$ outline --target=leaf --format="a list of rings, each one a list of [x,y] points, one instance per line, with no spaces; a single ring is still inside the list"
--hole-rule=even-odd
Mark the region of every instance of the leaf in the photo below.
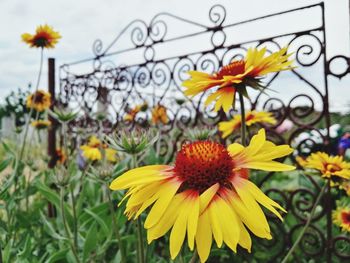
[[[95,219],[100,226],[101,226],[102,230],[107,237],[110,233],[111,232],[108,227],[104,220],[97,214],[90,210],[86,208],[87,209],[84,209],[85,212]]]
[[[49,235],[54,238],[60,240],[65,240],[67,239],[56,232],[56,231],[50,222],[48,221],[43,213],[40,213],[41,219],[44,224],[44,228]]]
[[[42,182],[40,180],[36,180],[35,183],[34,183],[39,192],[47,199],[56,206],[59,211],[60,209],[60,198],[58,194],[54,191],[48,187]],[[72,224],[73,220],[73,217],[71,212],[67,204],[64,204],[64,208],[66,217],[69,224]]]
[[[0,162],[0,172],[4,171],[11,162],[12,162],[13,158],[8,158]]]
[[[13,150],[3,141],[2,143],[3,147],[5,150],[5,151],[9,153],[13,156],[15,156],[15,154]]]
[[[31,253],[31,235],[29,234],[27,234],[23,249],[18,252],[17,255],[19,258],[24,259],[28,258]]]
[[[56,252],[49,257],[45,262],[46,263],[53,263],[59,261],[65,261],[62,259],[65,259],[67,254],[69,250],[70,249],[66,248]]]
[[[90,229],[88,230],[84,244],[83,253],[83,262],[87,262],[87,260],[90,254],[96,246],[97,242],[97,229],[96,224],[92,224],[90,227]]]
[[[89,210],[97,214],[103,213],[105,212],[109,209],[108,204],[109,203],[103,203],[96,206]],[[79,219],[80,224],[84,224],[84,225],[89,223],[89,222],[93,221],[93,219],[90,215],[86,213],[82,213]]]

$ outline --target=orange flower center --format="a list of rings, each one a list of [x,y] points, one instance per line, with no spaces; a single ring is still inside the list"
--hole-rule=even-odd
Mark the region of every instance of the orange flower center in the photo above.
[[[328,163],[324,163],[325,170],[332,174],[335,172],[342,170],[341,166],[340,168],[339,166],[340,165]]]
[[[341,213],[341,218],[343,223],[349,225],[350,225],[350,211],[344,211],[342,212]]]
[[[214,74],[214,78],[215,77],[218,79],[222,79],[224,75],[225,76],[234,76],[239,74],[243,74],[245,71],[245,61],[243,60],[238,60],[240,61],[235,61],[226,66],[222,67],[218,73]]]
[[[181,150],[176,156],[174,172],[184,181],[184,187],[187,188],[197,190],[200,192],[204,191],[214,184],[218,183],[223,186],[228,185],[228,181],[233,174],[232,170],[234,167],[234,163],[228,152],[224,146],[215,142],[205,141],[200,141],[184,145]]]

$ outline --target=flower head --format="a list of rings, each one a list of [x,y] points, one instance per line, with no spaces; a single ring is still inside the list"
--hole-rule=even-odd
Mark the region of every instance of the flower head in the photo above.
[[[30,108],[34,108],[36,111],[41,112],[49,108],[51,104],[51,94],[46,92],[42,90],[37,90],[35,93],[28,95],[26,102],[27,107]]]
[[[80,146],[80,148],[82,151],[82,153],[83,157],[89,160],[94,161],[101,160],[102,158],[101,150],[100,149],[102,146],[101,141],[95,136],[91,136],[89,139],[87,144]]]
[[[339,225],[337,226],[341,227],[342,231],[346,232],[350,232],[350,207],[340,207],[333,211],[332,215],[334,224]]]
[[[135,121],[136,115],[140,112],[142,111],[146,111],[148,106],[145,102],[144,104],[142,104],[135,106],[135,108],[127,110],[127,114],[124,116],[124,120],[130,122]]]
[[[184,81],[182,85],[187,89],[183,92],[188,96],[193,96],[218,86],[218,89],[209,96],[204,104],[208,105],[216,99],[216,102],[214,110],[217,111],[221,108],[226,112],[234,105],[236,92],[239,92],[247,97],[246,85],[256,89],[262,89],[264,88],[261,83],[261,78],[269,73],[292,69],[291,65],[293,61],[289,61],[290,54],[287,54],[287,48],[284,48],[279,51],[266,56],[265,57],[266,48],[260,49],[261,50],[249,48],[245,59],[234,61],[228,65],[223,67],[217,72],[213,74],[209,74],[201,72],[193,71],[188,72],[191,77],[191,79]]]
[[[105,151],[105,156],[107,160],[108,161],[112,163],[114,163],[118,161],[117,156],[117,151],[114,149],[110,148],[106,148]]]
[[[61,36],[58,32],[54,31],[53,28],[47,25],[41,25],[36,28],[36,32],[34,35],[27,33],[22,34],[22,41],[26,43],[31,47],[42,48],[54,48]]]
[[[167,111],[165,107],[161,105],[156,105],[152,110],[152,123],[155,124],[161,123],[163,124],[167,124],[169,120],[167,114],[166,110]]]
[[[31,124],[31,125],[37,129],[45,129],[51,126],[51,121],[47,120],[34,120],[36,121],[32,121]]]
[[[248,179],[249,169],[257,169],[269,171],[283,171],[294,170],[293,166],[283,164],[272,160],[290,154],[293,150],[287,145],[278,146],[266,140],[265,132],[262,128],[252,139],[250,145],[246,147],[236,143],[229,145],[226,149],[223,145],[209,141],[201,141],[185,144],[177,155],[174,166],[164,165],[151,165],[130,170],[114,180],[109,187],[113,190],[129,189],[125,197],[128,198],[125,213],[129,219],[136,218],[148,207],[152,206],[143,226],[147,229],[147,238],[149,243],[163,236],[172,228],[170,236],[170,251],[172,260],[177,256],[187,235],[188,246],[192,251],[196,245],[201,261],[205,262],[209,255],[213,238],[219,247],[224,243],[234,251],[236,251],[237,244],[250,251],[252,242],[247,228],[258,237],[272,239],[270,229],[266,218],[260,206],[260,204],[282,219],[276,208],[285,211],[282,207],[268,197]]]
[[[348,196],[350,196],[350,180],[347,180],[342,183],[341,184],[339,187],[341,189],[345,191]]]
[[[350,179],[350,163],[343,161],[343,156],[330,156],[323,152],[317,152],[313,153],[305,159],[299,157],[295,158],[302,167],[317,170],[319,171],[322,177],[330,180],[332,186],[339,185],[340,182]]]
[[[266,112],[250,111],[245,116],[246,126],[250,126],[256,123],[262,123],[275,124],[276,120],[270,112]],[[218,125],[219,130],[222,132],[222,138],[225,138],[241,127],[241,115],[235,115],[232,120],[220,122]]]

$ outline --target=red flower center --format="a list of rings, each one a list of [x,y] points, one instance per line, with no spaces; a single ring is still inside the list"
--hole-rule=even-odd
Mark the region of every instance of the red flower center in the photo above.
[[[342,212],[341,213],[341,218],[343,223],[349,225],[350,225],[350,211],[344,211]]]
[[[42,92],[38,91],[36,93],[32,95],[33,101],[35,104],[42,103],[43,103],[44,98],[44,94]]]
[[[187,188],[197,190],[200,192],[204,191],[214,184],[219,182],[221,186],[228,185],[228,180],[233,174],[234,163],[228,152],[224,146],[215,142],[205,141],[200,141],[184,145],[181,150],[176,156],[174,172],[184,181],[184,187]]]
[[[45,47],[49,42],[50,44],[51,38],[50,34],[49,34],[45,32],[41,32],[37,34],[34,37],[33,41],[34,45],[40,47]]]
[[[215,77],[222,80],[223,76],[234,76],[239,74],[243,74],[245,71],[245,61],[241,60],[237,61],[235,61],[226,66],[222,67],[218,73],[214,74]]]

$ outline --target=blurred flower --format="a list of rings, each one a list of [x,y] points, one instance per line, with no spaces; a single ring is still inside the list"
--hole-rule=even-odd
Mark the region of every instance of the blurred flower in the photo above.
[[[317,152],[313,153],[305,159],[298,156],[296,159],[299,164],[303,167],[317,170],[321,173],[321,177],[324,178],[329,179],[331,183],[331,186],[336,186],[345,179],[346,180],[350,179],[350,163],[343,161],[343,156],[330,156],[323,152]]]
[[[293,122],[288,119],[285,119],[278,127],[277,126],[275,130],[278,134],[282,134],[289,131],[293,128],[294,125]]]
[[[106,158],[108,161],[113,163],[117,162],[118,158],[117,160],[117,151],[114,149],[110,148],[106,148],[105,150],[105,154]]]
[[[60,164],[64,164],[67,158],[67,157],[63,150],[59,148],[57,149],[56,150],[57,162]]]
[[[165,107],[161,105],[156,105],[152,110],[152,123],[155,124],[161,123],[163,124],[167,124],[169,120],[167,116],[166,108]]]
[[[332,214],[334,224],[335,224],[341,228],[343,232],[350,232],[350,208],[348,207],[338,207]]]
[[[58,32],[54,31],[53,28],[47,25],[41,25],[36,28],[36,32],[34,35],[27,33],[25,33],[21,35],[22,39],[25,43],[29,44],[30,47],[43,48],[54,48],[61,36]]]
[[[128,199],[125,212],[129,219],[136,218],[146,209],[152,205],[144,225],[147,230],[148,243],[163,236],[172,228],[170,236],[170,252],[172,260],[179,254],[187,232],[188,246],[193,251],[195,242],[202,263],[206,261],[209,255],[212,243],[212,235],[219,248],[224,243],[235,252],[238,244],[249,251],[251,250],[251,238],[247,228],[258,237],[269,239],[272,238],[267,220],[260,206],[260,204],[282,219],[276,208],[285,211],[281,206],[269,198],[256,186],[248,180],[248,169],[257,169],[269,171],[292,171],[295,167],[277,162],[272,160],[290,154],[293,150],[287,145],[277,146],[266,140],[265,132],[263,128],[252,139],[249,146],[245,147],[237,143],[231,144],[226,149],[223,145],[209,141],[199,141],[184,145],[177,155],[174,166],[164,165],[151,165],[130,170],[114,180],[109,187],[113,190],[129,189],[126,195]]]
[[[247,112],[245,116],[246,126],[250,126],[256,123],[264,123],[275,124],[276,120],[270,112],[266,112],[250,111],[251,112]],[[235,115],[232,120],[220,122],[218,125],[219,130],[222,132],[222,138],[226,138],[227,137],[231,134],[237,129],[241,128],[241,115]]]
[[[92,161],[101,160],[102,158],[101,150],[100,149],[102,146],[101,141],[95,136],[91,136],[89,139],[87,144],[80,146],[80,148],[82,151],[82,153],[83,157],[87,159]]]
[[[294,61],[289,61],[290,54],[287,54],[287,48],[284,48],[279,51],[266,56],[265,57],[266,48],[260,49],[261,50],[250,48],[247,53],[246,58],[242,60],[238,60],[234,61],[228,65],[221,68],[218,72],[211,75],[203,72],[191,71],[188,72],[191,77],[191,79],[185,81],[181,84],[187,89],[183,92],[188,96],[194,96],[198,94],[211,89],[215,86],[219,88],[207,98],[205,105],[209,105],[212,101],[216,100],[215,109],[213,110],[218,111],[221,107],[226,112],[228,112],[232,105],[234,107],[236,91],[247,97],[246,85],[259,90],[265,89],[261,83],[261,78],[269,73],[292,69],[291,65]]]
[[[345,191],[348,196],[350,196],[350,180],[348,180],[344,181],[344,182],[340,184],[339,188]]]
[[[51,126],[51,121],[47,120],[34,120],[36,121],[32,121],[31,124],[31,125],[37,129],[45,129]]]
[[[195,141],[201,141],[208,140],[216,133],[216,129],[212,129],[205,127],[201,127],[199,128],[195,128],[188,131],[188,136],[190,140]]]
[[[338,142],[338,152],[340,155],[344,155],[346,151],[346,150],[350,148],[350,133],[348,132],[346,133],[342,136]]]
[[[141,111],[146,111],[148,106],[147,103],[145,103],[135,106],[135,108],[127,110],[127,114],[124,116],[124,120],[130,122],[135,121],[136,115]]]
[[[46,92],[42,90],[37,90],[35,93],[28,95],[27,99],[26,104],[28,108],[34,108],[36,111],[41,112],[49,108],[51,104],[51,94]]]

